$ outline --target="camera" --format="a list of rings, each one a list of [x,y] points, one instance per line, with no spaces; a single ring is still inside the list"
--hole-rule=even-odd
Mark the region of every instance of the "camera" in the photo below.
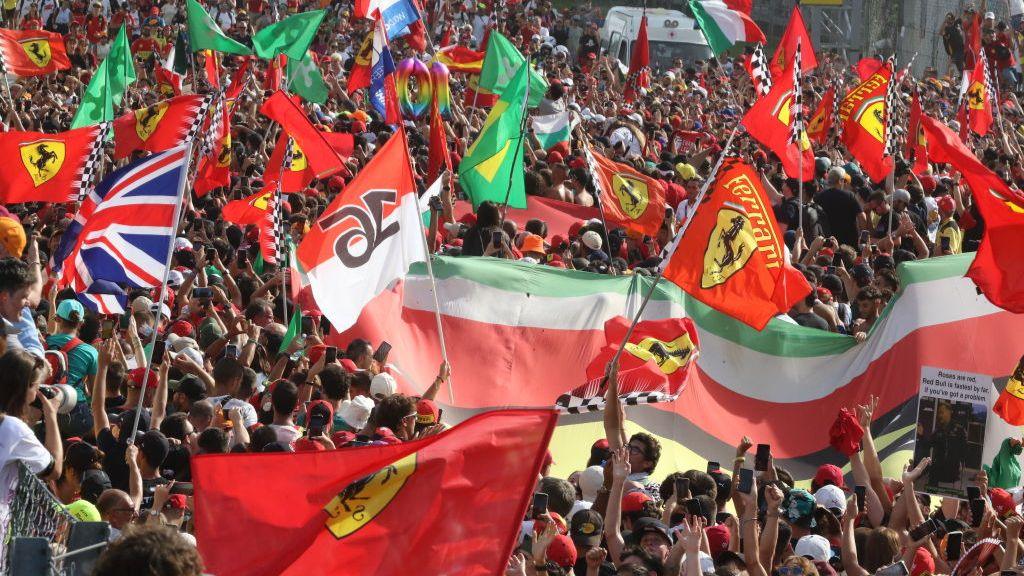
[[[59,402],[57,410],[58,414],[68,414],[74,409],[77,403],[77,393],[73,387],[65,384],[58,384],[54,385],[40,385],[40,392],[48,399],[58,398]],[[31,402],[30,406],[35,408],[41,410],[41,401],[37,398]]]

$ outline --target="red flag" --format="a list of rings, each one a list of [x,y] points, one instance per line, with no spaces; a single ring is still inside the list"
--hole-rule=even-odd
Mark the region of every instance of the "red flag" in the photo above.
[[[930,159],[935,162],[948,163],[963,175],[971,191],[985,224],[985,232],[980,246],[967,274],[994,305],[1015,313],[1024,313],[1024,261],[1020,257],[1020,248],[1024,243],[1024,193],[1010,188],[994,173],[983,165],[951,129],[926,115],[922,115],[921,122],[928,138]]]
[[[350,72],[346,88],[347,93],[350,95],[360,88],[366,88],[370,86],[373,48],[374,29],[372,26],[360,45],[354,59],[352,68]]]
[[[909,120],[905,150],[906,158],[912,158],[914,162],[912,169],[915,174],[922,174],[928,169],[927,139],[921,124],[922,111],[919,92],[915,90],[910,107]]]
[[[634,329],[619,360],[620,380],[620,393],[625,394],[632,392],[649,392],[654,390],[637,390],[622,380],[622,373],[651,363],[668,387],[664,392],[670,396],[677,396],[685,383],[690,367],[699,354],[699,340],[696,327],[690,318],[669,318],[660,320],[647,320],[639,322]],[[604,326],[606,344],[587,367],[587,378],[591,380],[601,378],[628,331],[630,321],[621,315],[607,321]]]
[[[836,89],[834,86],[829,88],[822,97],[814,114],[807,123],[807,136],[813,143],[820,146],[824,146],[834,123],[835,116],[836,96]]]
[[[774,153],[781,159],[785,173],[789,177],[808,181],[813,179],[815,160],[806,132],[799,143],[790,143],[791,129],[790,125],[793,94],[793,82],[792,73],[778,79],[768,94],[757,101],[745,115],[742,122],[751,136]]]
[[[452,45],[439,50],[435,56],[436,60],[446,65],[451,73],[459,72],[470,74],[479,74],[482,68],[484,52],[475,51],[465,46],[457,45]]]
[[[203,51],[204,57],[204,69],[208,83],[212,88],[220,88],[220,68],[218,55],[215,51],[208,50]]]
[[[965,97],[970,128],[974,132],[980,136],[987,136],[993,122],[993,112],[992,103],[994,95],[989,93],[986,75],[989,65],[983,52],[978,55],[978,63],[971,72],[968,88]]]
[[[197,198],[201,198],[215,188],[230,186],[230,174],[232,155],[232,145],[230,129],[230,122],[232,106],[226,104],[217,129],[220,136],[216,143],[216,156],[205,155],[200,158],[198,163],[195,181],[193,188]]]
[[[89,126],[55,134],[13,131],[0,134],[0,156],[7,159],[0,167],[0,203],[7,204],[30,202],[49,202],[62,203],[76,199],[78,191],[76,185],[91,147],[97,136],[98,126]]]
[[[973,70],[977,64],[977,56],[982,52],[981,25],[981,15],[976,11],[972,11],[972,17],[970,21],[964,28],[964,38],[965,42],[964,46],[965,66],[965,70]]]
[[[284,78],[287,59],[287,55],[281,54],[271,60],[266,68],[263,86],[264,90],[276,91],[280,89]]]
[[[155,79],[157,91],[160,95],[166,99],[181,95],[181,88],[182,80],[181,76],[169,70],[158,64],[155,70]]]
[[[806,28],[802,14],[797,3],[793,9],[790,19],[770,63],[770,69],[773,80],[777,83],[786,75],[791,75],[790,70],[798,42],[801,44],[801,68],[804,73],[816,68],[817,64],[816,56],[810,36]]]
[[[724,2],[729,9],[738,11],[750,15],[752,10],[753,0],[724,0]]]
[[[282,131],[269,159],[263,176],[264,190],[275,190],[279,179],[283,193],[302,192],[315,177],[300,146],[293,141],[291,150],[292,156],[291,163],[282,171],[285,153],[288,146],[288,135]]]
[[[414,560],[417,573],[486,576],[502,575],[517,538],[557,418],[555,411],[514,409],[484,412],[445,432],[416,441],[384,446],[293,453],[198,456],[193,462],[196,534],[207,572],[221,574],[245,574],[249,576],[324,574],[373,574],[377,576],[407,575]],[[253,543],[259,543],[259,552],[254,554]]]
[[[656,237],[661,228],[665,214],[665,190],[661,183],[624,164],[616,163],[596,152],[591,151],[595,164],[591,172],[597,176],[600,185],[599,198],[605,217],[608,222],[639,234]]]
[[[343,168],[342,160],[326,140],[321,133],[308,119],[302,108],[282,92],[278,91],[266,100],[260,109],[261,113],[279,123],[287,134],[293,138],[302,150],[316,178],[323,178],[339,171]]]
[[[344,158],[348,158],[352,156],[354,151],[354,138],[353,134],[347,133],[321,132],[321,134],[338,155]]]
[[[999,415],[1003,420],[1012,425],[1017,426],[1024,425],[1024,357],[1022,357],[998,398],[993,407],[993,412]]]
[[[467,84],[464,93],[464,99],[463,106],[467,107],[486,108],[493,107],[500,97],[496,94],[493,94],[479,87],[479,75],[475,74],[468,77]]]
[[[182,144],[200,109],[203,96],[195,95],[185,95],[157,102],[151,106],[126,113],[112,122],[115,142],[114,159],[123,159],[136,150],[142,150],[155,153],[176,147]]]
[[[624,98],[627,103],[634,102],[641,88],[650,86],[649,49],[646,14],[641,21],[637,39],[633,45],[631,59],[624,92]]]
[[[839,119],[842,129],[841,139],[843,143],[873,181],[878,182],[885,178],[893,169],[893,158],[884,155],[886,123],[888,113],[885,103],[887,89],[893,75],[892,66],[888,64],[849,92],[842,101],[839,108]]]
[[[752,167],[735,158],[728,158],[724,163],[703,201],[697,208],[689,228],[671,254],[664,276],[698,300],[759,330],[774,316],[788,312],[794,304],[808,295],[811,289],[803,275],[786,261],[786,251],[770,204],[760,182],[760,177]]]
[[[273,195],[273,191],[262,190],[245,198],[228,202],[222,209],[222,215],[225,221],[235,223],[242,227],[253,224],[258,224],[265,216]]]
[[[66,52],[63,38],[60,34],[41,30],[31,30],[19,31],[0,28],[0,52],[3,58],[3,65],[9,73],[24,77],[44,75],[60,70],[70,69],[71,64]]]
[[[867,79],[880,70],[885,64],[884,60],[874,57],[865,57],[858,61],[855,67],[856,72],[860,80],[863,81]]]
[[[434,182],[443,171],[451,172],[452,165],[447,142],[447,129],[439,113],[436,101],[431,106],[431,118],[427,182]]]

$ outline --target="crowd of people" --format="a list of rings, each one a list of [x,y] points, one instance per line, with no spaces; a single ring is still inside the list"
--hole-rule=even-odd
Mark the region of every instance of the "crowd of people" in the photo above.
[[[187,201],[174,247],[166,300],[159,302],[160,289],[130,291],[128,312],[116,318],[98,316],[49,276],[49,261],[78,206],[23,204],[0,207],[0,312],[5,338],[0,339],[0,524],[8,524],[19,465],[38,475],[76,519],[108,521],[113,534],[94,574],[200,574],[203,568],[192,537],[190,459],[197,454],[332,450],[409,441],[445,429],[435,397],[450,375],[444,363],[430,388],[404,395],[386,367],[388,351],[358,337],[339,349],[325,342],[329,325],[307,304],[301,336],[288,342],[282,273],[259,265],[258,231],[224,221],[223,205],[258,191],[274,144],[268,119],[259,114],[266,69],[256,66],[255,81],[240,95],[231,120],[231,185]],[[663,575],[708,573],[792,576],[950,574],[961,554],[982,538],[999,538],[1005,548],[969,573],[1019,572],[1020,492],[988,487],[984,473],[976,481],[988,503],[980,518],[956,498],[933,502],[913,488],[929,464],[922,460],[898,478],[885,478],[871,439],[873,400],[857,408],[863,447],[850,458],[853,486],[844,478],[842,461],[820,467],[809,491],[796,486],[790,473],[769,463],[753,480],[744,477],[752,439],[742,438],[730,466],[674,472],[660,482],[652,475],[662,452],[657,438],[642,432],[626,438],[623,411],[613,404],[605,412],[606,437],[581,450],[579,470],[566,479],[542,475],[537,491],[548,495],[547,509],[529,511],[506,574]],[[457,220],[455,204],[464,201],[455,174],[449,177],[431,228],[436,252],[456,256],[505,258],[605,275],[654,274],[664,248],[688,216],[728,137],[756,96],[742,56],[676,63],[653,71],[651,85],[626,104],[620,65],[600,48],[601,11],[587,6],[554,9],[548,0],[499,7],[477,2],[446,3],[430,36],[482,51],[488,30],[498,28],[544,73],[550,87],[536,114],[570,110],[579,122],[568,149],[546,152],[532,140],[524,156],[527,194],[592,207],[597,192],[580,143],[663,182],[669,206],[657,237],[635,236],[593,219],[556,234],[541,219],[515,223],[490,201]],[[902,262],[977,250],[985,225],[961,176],[942,164],[915,173],[910,157],[898,160],[892,186],[872,182],[835,138],[816,151],[815,179],[802,185],[784,175],[779,161],[741,133],[730,152],[758,167],[794,264],[814,288],[789,314],[795,323],[864,340],[901,283],[895,269]],[[126,89],[123,111],[157,102],[155,70],[186,22],[182,0],[28,1],[3,3],[6,26],[63,33],[72,67],[58,75],[12,79],[8,98],[0,99],[0,115],[7,126],[43,132],[66,131],[90,77],[123,23],[130,36],[138,80]],[[392,132],[362,93],[347,94],[347,75],[371,21],[351,18],[352,6],[333,4],[312,45],[331,93],[325,104],[308,104],[309,118],[323,130],[354,134],[355,147],[345,166],[355,175]],[[1023,111],[1013,95],[1003,107],[1003,123],[988,138],[971,137],[970,144],[987,166],[1014,186],[1024,183],[1020,160]],[[221,0],[206,7],[225,33],[243,42],[275,16],[321,7],[311,0]],[[286,198],[288,231],[296,244],[351,177],[339,174]],[[926,113],[953,124],[960,80],[929,67],[922,78],[906,75],[899,89],[906,102],[916,86]],[[487,108],[464,105],[467,77],[453,73],[449,149],[455,166],[486,120]],[[985,42],[1009,95],[1021,83],[1010,25],[985,16]],[[821,53],[817,70],[804,76],[804,102],[812,108],[830,85],[857,82],[851,64],[835,53]],[[429,126],[426,120],[406,123],[420,190],[426,189]],[[956,70],[964,68],[962,20],[951,14],[941,36]],[[421,56],[400,41],[392,47],[396,59]],[[224,78],[242,65],[239,56],[223,58]],[[104,160],[104,174],[117,166],[110,147]],[[911,530],[930,523],[934,529],[922,536]]]

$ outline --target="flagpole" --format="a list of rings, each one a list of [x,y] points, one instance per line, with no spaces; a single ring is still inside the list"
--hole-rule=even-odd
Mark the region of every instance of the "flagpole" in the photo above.
[[[676,234],[671,244],[672,250],[664,256],[649,290],[645,295],[621,343],[609,364],[617,363],[643,313],[654,293],[658,284],[663,277],[665,268],[676,248],[694,219],[695,214],[728,154],[738,130],[739,124],[736,124],[733,128],[723,148],[721,153],[708,178],[703,184],[693,204],[694,207],[682,227]]]
[[[179,180],[170,237],[168,244],[162,282],[160,287],[158,300],[155,305],[157,309],[155,313],[157,318],[156,323],[158,324],[167,293],[169,274],[174,253],[173,247],[181,215],[187,181],[195,139],[189,141],[185,157],[185,169]],[[130,431],[131,444],[135,444],[135,435],[140,419],[149,378],[152,371],[151,367],[152,355],[158,336],[158,331],[154,329],[150,339],[150,352],[146,360],[146,364],[135,414],[134,422]]]
[[[527,57],[524,63],[526,67],[526,88],[524,94],[524,100],[522,106],[522,116],[520,129],[519,142],[514,152],[508,181],[506,191],[505,199],[503,204],[502,215],[503,220],[507,215],[508,205],[515,172],[514,166],[519,159],[519,151],[523,148],[528,116],[531,78],[530,74],[531,58]]]
[[[283,156],[276,191],[276,204],[274,208],[278,222],[277,236],[275,243],[276,258],[281,276],[283,321],[290,326],[287,301],[289,296],[289,275],[284,264],[284,260],[281,249],[286,235],[287,225],[283,217],[283,180],[285,171],[290,169],[293,145],[292,138],[288,137],[286,144],[287,148]]]

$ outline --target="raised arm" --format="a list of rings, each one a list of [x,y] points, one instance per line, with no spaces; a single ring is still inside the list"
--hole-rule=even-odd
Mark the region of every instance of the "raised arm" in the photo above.
[[[112,347],[118,345],[116,339],[112,338],[102,343],[99,350],[96,380],[98,385],[94,386],[93,395],[91,401],[91,406],[93,417],[93,435],[98,438],[102,430],[110,427],[109,418],[105,408],[106,392],[106,377],[112,351]]]
[[[608,384],[606,395],[606,407],[604,411],[604,427],[610,450],[616,451],[625,446],[628,441],[625,430],[625,412],[619,397],[619,390],[617,377],[618,371],[618,363],[609,363],[606,376]]]
[[[612,459],[610,463],[613,473],[613,480],[608,498],[607,511],[605,516],[604,529],[609,553],[613,563],[618,564],[622,550],[625,544],[620,530],[621,518],[621,505],[625,482],[630,472],[628,448],[620,448],[612,452]]]

